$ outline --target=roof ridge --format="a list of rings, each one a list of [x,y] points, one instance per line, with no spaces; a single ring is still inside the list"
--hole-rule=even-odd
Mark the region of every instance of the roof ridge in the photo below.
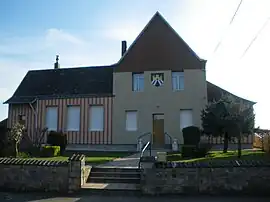
[[[95,69],[104,68],[102,69],[109,68],[107,69],[112,68],[114,68],[116,64],[111,64],[113,65],[96,66],[90,66],[74,67],[69,67],[54,69],[55,68],[49,69],[39,69],[29,70],[28,72],[44,71],[59,71],[63,70],[61,71],[67,70],[82,69]]]

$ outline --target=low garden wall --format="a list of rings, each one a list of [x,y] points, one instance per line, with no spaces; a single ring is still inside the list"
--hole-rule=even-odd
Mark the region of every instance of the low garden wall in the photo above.
[[[207,163],[157,163],[143,162],[141,165],[142,169],[141,176],[141,189],[144,194],[156,195],[163,194],[188,194],[192,195],[199,194],[209,194],[213,195],[228,194],[240,194],[263,195],[270,195],[269,191],[270,189],[270,164],[266,162],[256,161],[257,162],[249,161],[225,161],[213,164]]]
[[[69,161],[57,161],[35,160],[24,159],[8,158],[0,158],[0,190],[23,191],[52,191],[66,193],[70,193],[78,191],[81,187],[86,181],[90,172],[90,167],[85,166],[85,155],[74,155],[67,160]]]

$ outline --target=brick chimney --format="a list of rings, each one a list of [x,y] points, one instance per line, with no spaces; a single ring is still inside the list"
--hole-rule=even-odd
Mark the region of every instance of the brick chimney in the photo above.
[[[54,69],[56,69],[60,68],[60,65],[58,61],[59,61],[59,55],[56,55],[56,62],[54,64]]]
[[[126,41],[122,41],[122,57],[124,55],[127,49],[127,42]]]

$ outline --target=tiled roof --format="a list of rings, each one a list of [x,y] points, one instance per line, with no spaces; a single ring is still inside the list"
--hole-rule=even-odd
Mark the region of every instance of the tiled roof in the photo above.
[[[103,95],[112,95],[113,87],[113,66],[103,66],[99,67],[90,67],[54,69],[46,70],[41,70],[29,71],[24,78],[12,97],[4,103],[29,103],[33,102],[36,98],[41,99],[59,97],[64,97],[88,95],[98,96]]]

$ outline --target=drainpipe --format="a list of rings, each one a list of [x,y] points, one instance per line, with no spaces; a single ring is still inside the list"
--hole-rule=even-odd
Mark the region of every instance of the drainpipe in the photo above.
[[[30,103],[29,102],[30,107],[32,110],[34,114],[35,118],[34,121],[35,119],[35,133],[37,133],[37,121],[38,115],[37,117],[38,107],[38,103],[36,98],[32,103]],[[32,104],[33,103],[36,102],[37,102],[36,109],[36,111],[34,108]]]

